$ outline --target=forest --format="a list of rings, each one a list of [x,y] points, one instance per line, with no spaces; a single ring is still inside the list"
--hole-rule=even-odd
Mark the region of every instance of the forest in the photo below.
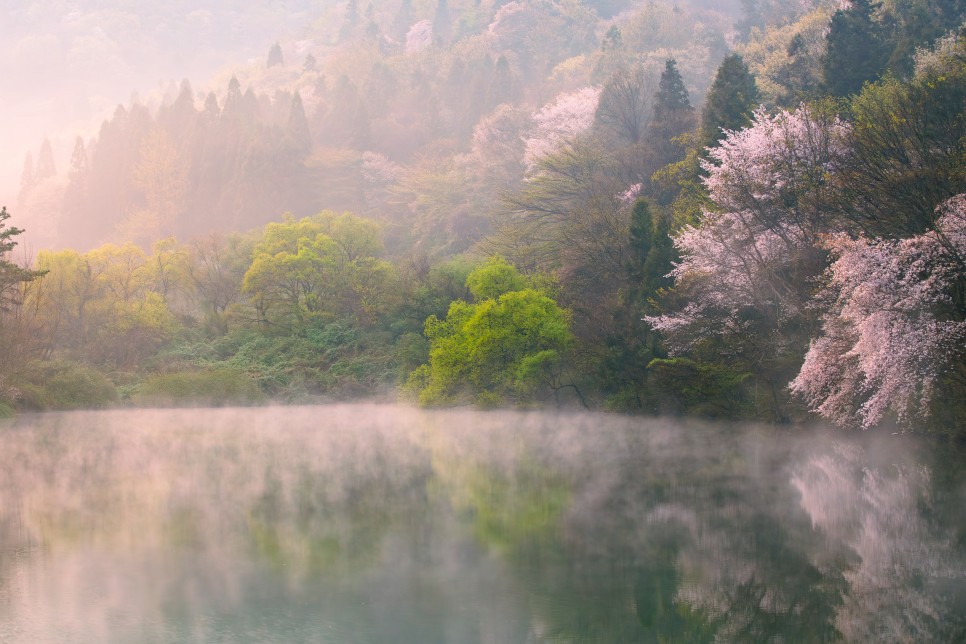
[[[121,405],[213,405],[401,398],[422,406],[558,407],[792,424],[820,422],[847,428],[926,433],[962,443],[966,436],[966,5],[962,0],[743,0],[739,2],[592,0],[351,0],[325,11],[304,40],[276,42],[260,60],[237,64],[199,90],[187,80],[166,87],[158,100],[120,104],[96,134],[79,134],[68,158],[59,159],[48,139],[25,157],[18,198],[0,213],[0,411],[68,409]]]

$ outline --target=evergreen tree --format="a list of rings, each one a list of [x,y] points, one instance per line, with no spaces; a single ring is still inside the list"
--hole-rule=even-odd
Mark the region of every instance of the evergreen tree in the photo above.
[[[489,90],[488,103],[492,107],[503,103],[512,101],[516,96],[516,87],[508,59],[502,54],[496,61],[494,68]]]
[[[624,46],[622,35],[619,29],[616,25],[612,25],[606,33],[601,42],[601,49],[602,53],[606,54],[610,52],[623,50]]]
[[[438,4],[436,10],[433,22],[433,31],[434,37],[438,44],[445,46],[449,43],[451,36],[452,28],[451,19],[447,4],[447,0],[438,0]]]
[[[703,140],[705,147],[714,147],[723,137],[723,130],[737,130],[749,125],[752,114],[759,104],[759,94],[755,80],[741,56],[737,54],[731,54],[725,58],[719,67],[706,99],[701,121]]]
[[[35,170],[35,180],[39,182],[46,178],[51,177],[56,175],[56,169],[51,146],[49,139],[45,138],[40,149]]]
[[[620,409],[657,409],[656,401],[649,400],[645,388],[648,364],[655,358],[666,356],[660,346],[656,335],[641,318],[650,311],[648,303],[661,289],[671,285],[666,275],[673,269],[674,251],[669,232],[668,218],[662,214],[655,218],[646,199],[638,199],[632,208],[629,230],[628,259],[626,266],[627,285],[621,292],[620,303],[615,312],[615,330],[607,340],[601,363],[601,385],[609,397],[609,407]]]
[[[812,62],[808,46],[802,34],[797,32],[793,37],[786,49],[787,62],[781,66],[775,76],[775,80],[785,89],[778,101],[783,105],[793,108],[816,92],[819,83]]]
[[[306,57],[303,66],[303,72],[312,72],[317,71],[317,59],[310,53],[306,55]]]
[[[72,179],[79,176],[86,175],[88,168],[88,160],[85,145],[82,137],[78,136],[75,141],[75,145],[71,156],[69,177]]]
[[[277,66],[282,66],[284,62],[283,54],[280,45],[280,43],[276,42],[269,51],[266,66],[269,68]]]
[[[401,43],[405,43],[407,33],[412,25],[415,21],[414,12],[412,4],[412,0],[402,0],[400,7],[393,21],[391,34],[394,39]]]
[[[873,14],[880,4],[865,0],[853,0],[848,8],[839,10],[833,14],[826,39],[826,52],[822,60],[824,83],[827,92],[835,96],[844,97],[856,94],[861,90],[864,83],[878,79],[885,69],[888,59],[888,53],[881,27],[874,19]]]
[[[674,59],[669,59],[660,80],[659,89],[655,97],[654,114],[648,129],[648,138],[656,153],[655,164],[660,167],[676,161],[684,156],[684,147],[674,139],[691,130],[694,122],[694,110],[690,103],[689,96]]]
[[[223,118],[236,118],[241,111],[242,95],[239,81],[233,75],[229,82],[227,94],[223,106],[221,114]]]
[[[303,154],[308,154],[312,146],[312,141],[307,118],[299,92],[296,92],[292,100],[286,130],[286,134],[298,150]]]
[[[212,123],[217,122],[221,109],[218,104],[217,98],[214,92],[209,92],[206,98],[203,113],[205,122]]]
[[[17,244],[14,238],[24,232],[23,230],[12,226],[7,227],[6,221],[11,217],[4,206],[0,210],[0,311],[5,312],[19,303],[19,287],[22,283],[31,281],[46,274],[42,271],[33,271],[25,268],[10,260],[10,256],[13,249]]]
[[[21,204],[24,201],[36,182],[32,153],[28,152],[25,159],[21,180],[20,191],[18,200]]]
[[[357,25],[359,20],[358,4],[357,0],[348,0],[346,7],[346,11],[344,21],[340,33],[340,40],[345,40],[349,38]]]

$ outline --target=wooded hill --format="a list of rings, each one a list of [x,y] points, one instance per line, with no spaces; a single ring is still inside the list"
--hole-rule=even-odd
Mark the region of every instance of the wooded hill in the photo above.
[[[218,399],[360,395],[402,388],[424,404],[534,404],[551,400],[617,409],[787,421],[806,418],[810,409],[841,425],[899,424],[960,432],[964,381],[966,210],[962,199],[966,57],[958,29],[966,16],[961,2],[930,0],[837,3],[748,1],[737,20],[698,3],[483,2],[412,4],[407,0],[363,9],[350,0],[337,30],[330,24],[313,45],[279,44],[257,65],[237,69],[220,90],[197,96],[186,81],[157,111],[137,104],[119,108],[94,140],[78,139],[66,178],[56,174],[48,145],[27,162],[16,221],[50,245],[76,248],[37,255],[38,280],[13,277],[22,342],[4,368],[10,402],[44,407],[54,373],[100,373],[107,398],[199,393]]]

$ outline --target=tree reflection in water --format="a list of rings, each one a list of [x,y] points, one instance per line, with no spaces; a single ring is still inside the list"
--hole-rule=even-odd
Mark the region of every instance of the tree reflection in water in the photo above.
[[[926,448],[896,437],[865,437],[861,442],[818,433],[797,437],[749,427],[699,425],[591,414],[566,416],[532,413],[428,412],[393,406],[348,405],[331,407],[78,413],[23,417],[0,430],[0,641],[171,641],[468,642],[955,641],[966,637],[966,561],[964,557],[963,476],[955,465],[937,471]]]

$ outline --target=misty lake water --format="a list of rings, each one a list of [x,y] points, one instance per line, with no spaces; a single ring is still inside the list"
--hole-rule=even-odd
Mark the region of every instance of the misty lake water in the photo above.
[[[327,642],[448,643],[784,641],[962,641],[966,632],[966,521],[961,475],[920,443],[888,434],[850,439],[840,434],[781,432],[602,415],[451,411],[427,412],[396,406],[346,405],[292,408],[84,412],[27,416],[0,425],[0,642]]]

